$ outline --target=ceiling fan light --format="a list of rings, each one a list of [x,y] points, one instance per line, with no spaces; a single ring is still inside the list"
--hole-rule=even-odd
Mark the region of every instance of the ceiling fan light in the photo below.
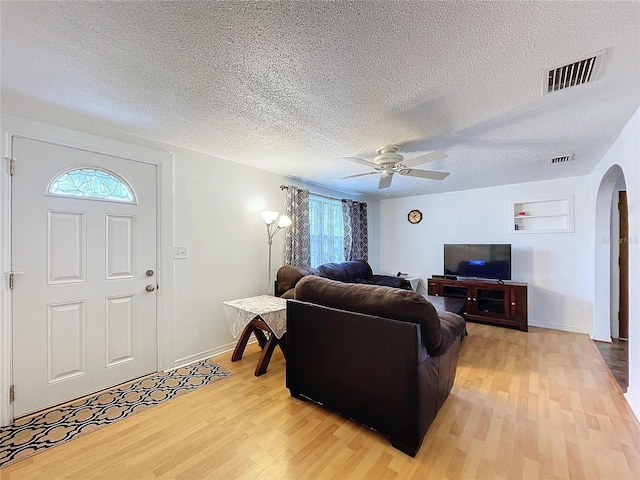
[[[345,176],[340,179],[346,179],[364,176],[374,174],[380,172],[381,175],[378,187],[380,189],[388,188],[391,184],[392,178],[395,173],[406,176],[436,180],[442,180],[448,176],[449,172],[444,172],[425,170],[416,170],[412,167],[425,163],[445,158],[448,156],[440,151],[434,150],[418,156],[411,159],[405,160],[403,156],[396,153],[402,148],[398,145],[386,145],[377,150],[378,155],[372,163],[356,157],[343,157],[345,160],[366,165],[373,168],[373,172]]]

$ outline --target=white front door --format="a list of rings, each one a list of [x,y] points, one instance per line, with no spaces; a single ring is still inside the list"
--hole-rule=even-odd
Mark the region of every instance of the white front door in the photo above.
[[[77,398],[152,372],[157,370],[156,298],[156,166],[148,164],[33,140],[14,138],[15,171],[12,180],[12,271],[25,273],[13,275],[13,355],[14,413],[16,417]]]

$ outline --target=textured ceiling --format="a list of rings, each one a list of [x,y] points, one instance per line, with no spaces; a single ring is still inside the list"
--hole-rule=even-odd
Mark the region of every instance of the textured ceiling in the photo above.
[[[222,2],[21,2],[1,1],[1,73],[3,110],[20,115],[20,106],[32,103],[134,134],[334,188],[380,197],[396,197],[585,174],[592,170],[640,104],[640,2]],[[391,188],[379,191],[377,175],[338,181],[333,178],[367,172],[367,167],[341,160],[344,155],[372,159],[381,144],[400,143],[407,158],[438,148],[450,157],[419,167],[452,172],[443,182],[395,176]],[[575,61],[608,48],[600,81],[542,96],[543,69]],[[574,162],[549,166],[548,157],[575,153]]]

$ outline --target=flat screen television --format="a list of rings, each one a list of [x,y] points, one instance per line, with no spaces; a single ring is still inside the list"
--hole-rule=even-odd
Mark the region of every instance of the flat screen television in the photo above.
[[[511,280],[511,244],[444,244],[444,274],[448,275],[464,277],[473,277],[489,279],[506,280]]]

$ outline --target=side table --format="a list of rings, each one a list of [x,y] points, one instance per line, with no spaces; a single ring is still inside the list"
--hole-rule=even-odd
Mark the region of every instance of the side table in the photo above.
[[[233,362],[241,360],[248,341],[253,332],[262,350],[255,372],[255,376],[260,376],[266,373],[268,365],[275,347],[279,345],[282,352],[286,358],[286,349],[283,345],[286,333],[286,299],[267,295],[251,297],[223,302],[227,318],[232,334],[235,338],[242,327],[243,329],[231,358]]]

